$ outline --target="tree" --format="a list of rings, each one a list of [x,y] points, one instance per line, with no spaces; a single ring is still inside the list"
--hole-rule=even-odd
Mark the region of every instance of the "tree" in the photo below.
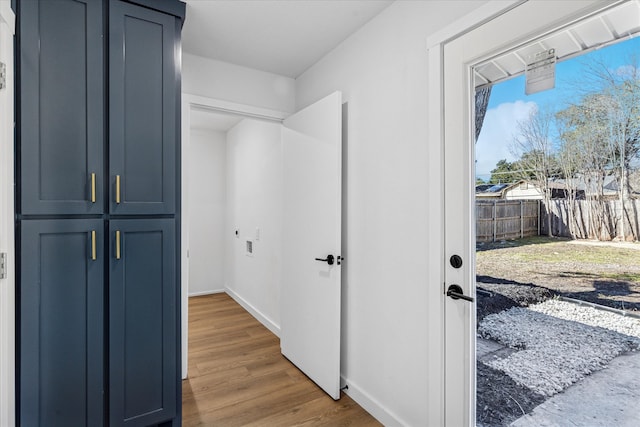
[[[517,128],[519,135],[514,138],[511,148],[513,153],[521,158],[517,163],[520,176],[527,176],[533,178],[543,193],[547,222],[548,235],[552,236],[550,208],[551,194],[549,179],[557,169],[557,163],[553,161],[554,149],[550,132],[553,115],[546,111],[537,109],[532,110],[527,119],[517,122]]]
[[[579,133],[584,136],[582,146],[588,148],[590,160],[596,161],[597,168],[589,167],[589,176],[597,185],[597,178],[612,174],[616,175],[618,196],[622,209],[622,217],[612,220],[609,212],[602,215],[611,238],[615,235],[615,226],[612,221],[617,222],[620,218],[619,238],[626,239],[626,223],[632,233],[634,232],[631,219],[625,205],[631,191],[629,178],[633,168],[638,162],[640,154],[640,57],[632,52],[624,59],[627,65],[614,69],[603,55],[593,57],[583,64],[583,72],[575,89],[581,94],[579,101],[568,109],[562,112],[561,117],[572,131],[574,137]],[[593,142],[588,136],[600,138]],[[638,239],[637,230],[634,238]]]
[[[589,222],[586,226],[586,236],[598,239],[610,239],[615,228],[608,212],[608,204],[604,199],[604,182],[610,168],[612,157],[611,147],[609,143],[609,127],[606,121],[607,111],[601,108],[602,104],[598,94],[586,96],[577,104],[569,107],[557,113],[556,117],[560,131],[561,148],[558,158],[562,161],[568,182],[583,182],[587,205]]]
[[[490,97],[492,86],[488,85],[477,89],[475,95],[475,141],[477,141],[483,125]]]
[[[518,181],[520,178],[520,174],[518,173],[517,166],[513,163],[509,162],[505,159],[501,159],[496,163],[496,167],[491,170],[491,174],[490,178],[488,182],[492,184],[510,183]]]

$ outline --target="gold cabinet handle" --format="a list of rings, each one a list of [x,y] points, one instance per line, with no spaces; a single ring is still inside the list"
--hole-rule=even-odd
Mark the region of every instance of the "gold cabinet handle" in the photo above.
[[[91,259],[95,261],[97,258],[97,252],[96,235],[96,231],[92,229],[91,234]]]
[[[121,179],[120,175],[116,175],[116,204],[120,204],[121,200],[121,195],[120,191],[121,185]]]
[[[96,202],[96,175],[95,173],[91,173],[91,202],[94,203]]]
[[[120,232],[118,229],[116,232],[115,238],[116,236],[116,259],[118,259],[118,261],[121,257],[121,249],[120,244],[121,246],[120,239]]]

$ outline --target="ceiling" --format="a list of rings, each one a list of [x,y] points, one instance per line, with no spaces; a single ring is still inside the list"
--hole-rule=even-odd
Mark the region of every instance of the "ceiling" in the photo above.
[[[531,55],[551,49],[555,49],[555,55],[558,61],[571,58],[628,37],[634,36],[640,32],[640,0],[631,0],[569,26],[526,45],[498,56],[474,68],[476,80],[476,87],[499,82],[524,73],[527,62]]]
[[[296,78],[353,33],[391,4],[393,0],[187,0],[187,9],[182,42],[184,52],[289,77]]]

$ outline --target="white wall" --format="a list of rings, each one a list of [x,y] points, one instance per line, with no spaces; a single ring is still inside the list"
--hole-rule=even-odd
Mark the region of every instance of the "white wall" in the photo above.
[[[9,0],[0,0],[0,62],[6,64],[7,73],[6,88],[0,90],[0,252],[8,253],[7,268],[7,278],[0,280],[0,426],[11,426],[15,424],[15,398],[14,394],[15,366],[15,272],[14,268],[15,262],[13,186],[13,140],[14,106],[13,49],[14,17]]]
[[[427,37],[485,3],[480,1],[444,1],[410,2],[400,1],[394,3],[296,80],[296,109],[301,108],[335,90],[341,90],[348,105],[347,192],[347,227],[343,297],[343,341],[342,374],[349,387],[348,393],[385,424],[415,426],[442,425],[442,408],[441,383],[443,294],[441,201],[443,196],[438,177],[442,174],[440,141],[428,141],[428,98],[439,94],[428,94]]]
[[[289,88],[293,81],[255,71],[185,55],[183,74],[183,92],[291,113],[337,90],[341,90],[348,105],[348,145],[346,155],[346,229],[343,304],[342,373],[349,386],[349,394],[387,425],[421,426],[442,424],[443,408],[442,392],[443,310],[442,272],[441,153],[440,141],[428,141],[428,98],[439,94],[428,92],[427,38],[487,2],[479,0],[464,1],[395,2],[295,81],[295,103],[291,102],[292,90],[273,93],[278,81]],[[246,280],[229,274],[226,285],[249,303],[260,306],[259,311],[279,326],[277,301],[268,299],[267,288],[278,289],[275,279],[268,286]],[[244,239],[234,242],[234,260],[228,263],[258,264],[240,253]],[[248,237],[256,226],[249,221],[247,226],[240,224],[240,238]],[[237,200],[248,203],[250,199]]]
[[[227,227],[225,236],[227,257],[225,275],[228,292],[248,309],[271,330],[278,335],[280,322],[279,301],[282,266],[282,148],[280,124],[250,119],[245,119],[227,132]],[[253,241],[253,256],[246,256],[246,240]],[[235,229],[239,233],[236,238]]]
[[[295,81],[291,78],[235,65],[185,53],[182,59],[182,92],[214,99],[221,100],[279,111],[293,112],[294,106],[294,89]]]
[[[226,133],[208,130],[192,129],[190,138],[189,183],[189,246],[189,296],[225,291],[224,273],[225,265],[224,258],[225,245],[224,245],[226,210]]]

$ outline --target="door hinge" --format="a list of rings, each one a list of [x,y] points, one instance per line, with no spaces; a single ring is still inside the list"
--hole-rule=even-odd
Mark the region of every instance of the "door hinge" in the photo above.
[[[0,90],[5,88],[6,86],[6,64],[2,62],[0,62]]]
[[[6,271],[7,267],[7,261],[6,263],[7,257],[7,253],[0,253],[0,279],[5,279],[7,275]]]

